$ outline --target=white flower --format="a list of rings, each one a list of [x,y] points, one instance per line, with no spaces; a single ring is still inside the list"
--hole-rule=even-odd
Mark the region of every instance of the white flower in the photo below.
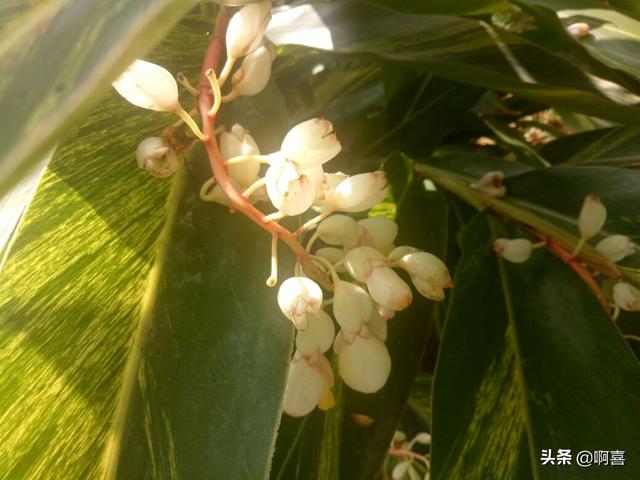
[[[364,229],[364,233],[360,239],[360,244],[373,247],[386,255],[394,248],[393,243],[398,235],[398,225],[393,221],[379,216],[358,221],[358,224]]]
[[[149,171],[153,175],[160,178],[168,177],[174,173],[178,167],[178,160],[176,152],[164,144],[164,142],[158,137],[152,137],[144,139],[138,146],[136,153],[138,166],[142,169]]]
[[[533,247],[532,243],[529,240],[522,238],[513,239],[499,238],[494,241],[493,248],[496,253],[507,261],[514,263],[522,263],[526,261],[530,258]]]
[[[331,366],[326,358],[319,353],[312,356],[304,356],[296,352],[290,364],[284,397],[283,406],[284,412],[291,416],[296,417],[307,415],[329,394],[334,381]]]
[[[267,46],[262,45],[244,58],[240,67],[234,74],[232,78],[233,87],[239,95],[252,96],[261,92],[267,85],[271,76],[271,69],[273,58],[273,53]]]
[[[278,292],[277,299],[280,308],[286,317],[293,322],[296,328],[304,330],[307,324],[306,312],[318,312],[322,305],[323,296],[322,291],[318,284],[309,278],[303,277],[290,277],[283,282],[280,287]]]
[[[430,445],[432,440],[432,438],[430,434],[426,432],[421,432],[414,437],[413,442],[416,442],[425,445]]]
[[[175,112],[181,109],[179,102],[177,82],[171,73],[161,66],[142,60],[135,60],[112,84],[119,94],[128,101],[136,106],[157,111]]]
[[[377,311],[380,316],[385,320],[389,320],[393,318],[395,316],[396,312],[397,311],[393,310],[387,308],[380,305],[377,305]]]
[[[301,170],[304,175],[308,177],[310,182],[313,186],[314,190],[314,197],[313,204],[324,199],[328,186],[322,165],[317,167],[313,167],[307,168]]]
[[[615,304],[620,308],[626,311],[640,311],[640,291],[629,283],[619,282],[613,286],[613,299]]]
[[[367,282],[372,274],[374,268],[383,267],[387,266],[387,264],[385,256],[377,250],[371,247],[365,246],[361,247],[357,247],[351,250],[346,254],[344,263],[345,267],[351,276],[355,279],[362,282]]]
[[[438,301],[444,299],[444,289],[452,286],[450,274],[446,266],[440,259],[433,255],[426,252],[416,252],[404,256],[398,261],[398,265],[406,270],[409,274],[415,286],[419,293],[427,298]]]
[[[352,218],[346,215],[332,215],[318,224],[317,231],[319,238],[329,245],[340,245],[349,248],[357,244],[359,240],[361,232],[357,222]]]
[[[355,175],[347,178],[338,185],[329,203],[335,210],[347,212],[359,212],[369,209],[386,198],[388,191],[387,183],[385,173],[380,171]]]
[[[367,325],[371,333],[378,337],[382,342],[386,342],[388,330],[387,320],[381,316],[378,309],[374,309],[374,311]]]
[[[413,299],[411,289],[391,268],[385,267],[379,267],[373,269],[369,277],[366,282],[369,293],[374,301],[385,308],[396,311],[404,310],[410,305]]]
[[[333,158],[341,151],[341,145],[333,131],[333,127],[331,122],[325,119],[319,118],[312,118],[293,127],[287,134],[282,143],[280,153],[285,158],[297,162],[303,169],[320,166]]]
[[[584,239],[590,239],[600,231],[604,225],[607,213],[605,207],[597,196],[593,194],[589,194],[584,201],[578,219],[578,225],[581,236]]]
[[[319,256],[328,260],[331,264],[335,264],[339,262],[344,258],[345,254],[344,250],[338,248],[332,247],[324,247],[315,251],[315,255]],[[335,267],[336,272],[341,273],[346,271],[345,267],[341,264]]]
[[[598,252],[607,257],[614,262],[618,262],[626,257],[634,254],[636,250],[636,247],[629,237],[622,235],[611,235],[600,241],[595,247]]]
[[[338,355],[339,373],[345,384],[354,390],[363,393],[374,393],[381,389],[387,381],[391,368],[391,360],[386,346],[378,337],[369,333],[365,326],[358,335],[348,336],[341,336],[341,344],[337,346]]]
[[[318,211],[322,211],[329,205],[337,187],[344,179],[348,178],[348,176],[340,172],[334,173],[328,173],[324,174],[325,188],[323,198],[320,198],[314,201],[314,210]]]
[[[324,353],[332,346],[335,335],[335,329],[334,324],[330,316],[322,310],[319,310],[315,313],[310,312],[306,313],[307,323],[307,327],[304,331],[299,331],[296,336],[296,347],[299,352],[304,355],[312,355],[316,353]]]
[[[492,197],[503,197],[506,193],[506,188],[503,184],[504,173],[500,171],[489,171],[479,181],[471,184],[470,186],[475,189]]]
[[[412,462],[411,460],[406,460],[395,465],[392,471],[392,477],[391,475],[392,480],[402,480],[404,476],[408,473],[409,469],[411,468]]]
[[[568,25],[565,29],[569,35],[577,39],[581,39],[589,35],[590,29],[589,25],[583,22],[576,22]]]
[[[368,293],[361,287],[355,284],[340,280],[334,283],[333,311],[336,321],[343,329],[349,332],[355,332],[359,330],[362,324],[367,322],[370,319],[373,312],[373,305]]]
[[[315,190],[313,185],[307,176],[302,173],[298,165],[294,162],[286,160],[274,161],[267,170],[265,176],[267,193],[273,205],[280,211],[290,216],[298,215],[308,210],[314,200]]]
[[[414,247],[410,246],[400,246],[395,248],[388,254],[387,258],[389,262],[397,262],[404,256],[413,253],[420,252],[420,250]]]
[[[271,1],[264,1],[257,3],[253,3],[242,7],[231,19],[227,29],[226,36],[227,56],[230,58],[239,58],[248,54],[257,49],[261,42],[267,26],[271,18]]]
[[[260,155],[260,151],[255,141],[240,124],[234,124],[229,132],[224,132],[219,136],[220,144],[220,151],[224,160],[228,160],[234,157],[241,156]],[[243,190],[256,181],[259,175],[260,165],[259,161],[245,161],[245,162],[229,165],[228,170],[229,176],[238,182]]]

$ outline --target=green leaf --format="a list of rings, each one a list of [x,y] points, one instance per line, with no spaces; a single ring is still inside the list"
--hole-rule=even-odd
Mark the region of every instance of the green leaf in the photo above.
[[[7,112],[0,124],[0,194],[4,193],[39,160],[72,123],[99,101],[110,82],[135,58],[144,54],[157,43],[193,4],[195,0],[52,0],[35,7],[30,6],[33,2],[17,1],[13,7],[0,12],[0,25],[5,25],[0,33],[0,111]],[[193,45],[185,44],[182,49],[191,49]]]
[[[507,0],[457,0],[453,2],[449,0],[431,0],[427,1],[413,0],[367,0],[368,3],[385,7],[407,13],[422,14],[461,15],[476,15],[490,13],[507,8]]]
[[[447,16],[409,15],[346,1],[296,7],[277,13],[268,31],[270,38],[278,44],[297,44],[346,54],[365,53],[386,61],[412,65],[449,79],[493,89],[509,91],[529,99],[631,124],[640,124],[639,97],[613,82],[593,76],[562,58],[515,34],[501,31],[482,21]],[[291,21],[304,13],[310,19],[303,23]]]
[[[639,449],[640,408],[635,400],[640,394],[640,366],[609,317],[589,290],[565,264],[544,250],[536,251],[527,263],[509,264],[497,258],[490,247],[495,237],[523,237],[526,233],[485,214],[480,214],[468,226],[462,238],[463,258],[456,272],[452,297],[434,383],[432,478],[552,479],[583,478],[586,470],[576,465],[575,456],[581,450],[623,450],[627,452],[623,474],[631,477],[640,470],[640,461],[630,453]],[[540,460],[542,449],[571,449],[574,460],[571,465],[542,466]],[[594,466],[589,469],[588,478],[610,479],[612,466]]]
[[[264,478],[269,470],[291,348],[292,328],[278,310],[274,291],[263,284],[269,272],[270,238],[244,217],[229,214],[226,207],[203,203],[197,194],[203,181],[211,175],[208,163],[196,152],[172,181],[153,178],[136,166],[135,152],[138,142],[174,122],[173,116],[135,108],[112,91],[82,124],[62,141],[37,191],[2,272],[0,299],[0,409],[4,414],[0,429],[0,469],[7,478],[31,479],[52,478],[71,479],[102,478],[103,468],[119,466],[117,478]],[[206,47],[208,23],[189,16],[150,57],[173,72],[199,73],[202,53]],[[270,86],[254,100],[260,105],[261,121],[256,116],[256,106],[240,112],[231,120],[254,125],[257,141],[262,145],[285,134],[275,129],[287,124],[280,95]]]

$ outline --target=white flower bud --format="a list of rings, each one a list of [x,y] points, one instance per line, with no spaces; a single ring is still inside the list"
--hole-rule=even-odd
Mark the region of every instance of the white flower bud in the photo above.
[[[314,200],[314,209],[318,211],[322,211],[329,205],[337,187],[344,179],[348,178],[348,176],[340,172],[334,173],[328,173],[324,174],[325,188],[323,194],[323,198]]]
[[[309,356],[318,353],[324,353],[332,346],[335,335],[335,326],[330,316],[322,310],[318,310],[315,314],[311,312],[306,313],[307,323],[307,327],[304,331],[299,331],[296,336],[296,348],[301,354]]]
[[[402,480],[408,472],[411,465],[411,460],[406,460],[395,465],[392,471],[392,475],[391,476],[392,480]]]
[[[611,235],[600,241],[595,247],[598,252],[607,257],[614,262],[618,262],[626,257],[634,254],[636,250],[636,247],[629,237],[622,235]]]
[[[166,146],[159,137],[150,137],[145,139],[138,145],[136,153],[138,166],[142,169],[149,171],[153,175],[160,178],[168,177],[174,173],[178,167],[178,160],[176,152]]]
[[[389,262],[397,262],[403,257],[411,253],[416,253],[422,251],[412,246],[400,246],[395,248],[388,254],[387,258]]]
[[[271,1],[264,1],[262,2],[249,4],[241,8],[231,19],[227,29],[226,36],[227,56],[231,58],[240,58],[254,51],[261,44],[265,30],[271,18]]]
[[[613,288],[613,299],[615,304],[620,308],[626,311],[640,311],[640,291],[630,284],[623,282],[617,282]]]
[[[578,226],[582,238],[586,239],[590,239],[600,231],[604,225],[607,213],[605,207],[597,196],[593,194],[589,194],[584,201],[578,219]]]
[[[333,127],[331,122],[322,118],[313,118],[295,126],[288,132],[283,141],[281,147],[281,153],[285,158],[295,161],[304,169],[319,166],[334,158],[341,150],[341,145],[333,131]]]
[[[394,248],[393,243],[397,237],[398,229],[398,225],[393,221],[383,217],[374,217],[358,221],[358,224],[364,229],[364,233],[360,239],[360,244],[373,247],[386,255]]]
[[[412,303],[412,293],[410,287],[399,277],[397,273],[390,268],[386,267],[379,267],[372,270],[371,274],[366,282],[369,293],[375,302],[384,307],[396,311],[404,310]]]
[[[414,437],[413,441],[424,445],[430,445],[432,440],[432,438],[430,434],[426,432],[421,432]]]
[[[363,393],[374,393],[381,389],[387,381],[391,368],[391,359],[384,343],[375,335],[362,336],[356,335],[351,342],[345,342],[340,350],[338,358],[339,368],[339,373],[345,384],[354,390]]]
[[[378,310],[375,308],[373,314],[368,323],[368,327],[371,333],[377,336],[381,341],[385,342],[387,338],[388,329],[387,320],[381,316]]]
[[[273,57],[272,53],[268,47],[262,45],[244,58],[240,67],[234,74],[232,78],[233,87],[239,95],[252,96],[261,92],[266,86],[270,80]]]
[[[506,193],[506,188],[503,184],[504,174],[500,171],[492,171],[486,173],[479,181],[470,185],[473,188],[492,197],[503,197]]]
[[[295,162],[285,160],[273,162],[267,170],[265,176],[267,193],[272,203],[277,209],[290,216],[298,215],[308,210],[312,203],[315,195],[314,187],[307,176],[302,173],[299,167]]]
[[[363,282],[367,282],[371,275],[374,268],[383,267],[387,266],[387,264],[385,256],[377,250],[371,247],[364,246],[362,247],[357,247],[351,250],[346,254],[344,264],[350,275],[357,280]]]
[[[406,435],[403,431],[396,430],[393,436],[392,443],[401,443],[406,441]]]
[[[387,308],[380,305],[377,305],[377,311],[378,313],[383,319],[388,321],[394,317],[396,313],[395,311]]]
[[[297,329],[304,330],[307,325],[306,312],[316,312],[321,308],[323,297],[322,291],[318,284],[309,278],[303,277],[290,277],[283,282],[280,287],[278,292],[277,299],[279,306],[286,317],[293,322]]]
[[[373,172],[360,174],[349,177],[344,180],[337,186],[334,194],[331,199],[331,204],[335,210],[349,212],[358,212],[366,210],[372,207],[386,198],[388,191],[386,177],[383,171]]]
[[[179,102],[177,82],[171,73],[161,66],[142,60],[135,60],[112,84],[119,94],[128,101],[136,106],[157,111],[175,112],[181,108]]]
[[[225,161],[237,156],[260,155],[260,151],[254,139],[246,131],[240,124],[234,124],[229,132],[223,132],[219,138],[221,155]],[[229,165],[228,170],[229,176],[237,181],[242,187],[246,188],[256,181],[259,175],[260,165],[259,161],[245,161],[245,162]]]
[[[589,35],[590,29],[589,25],[585,23],[581,22],[576,22],[568,25],[565,29],[569,35],[577,39],[581,39]]]
[[[305,416],[312,411],[328,393],[333,383],[333,374],[329,362],[323,355],[317,354],[311,357],[307,357],[296,353],[290,365],[287,380],[283,404],[283,411],[293,417]]]
[[[315,251],[315,255],[319,256],[328,260],[331,264],[335,264],[339,262],[344,258],[345,254],[344,250],[338,248],[332,247],[325,247],[319,249]],[[345,267],[341,264],[335,267],[336,272],[341,273],[346,271]]]
[[[493,248],[496,253],[507,261],[514,263],[522,263],[526,261],[530,258],[532,252],[533,246],[529,240],[522,238],[513,239],[499,238],[494,241]]]
[[[433,255],[426,252],[417,252],[403,256],[397,264],[403,268],[410,274],[413,284],[421,295],[432,300],[439,301],[444,298],[444,289],[452,286],[450,274],[446,266],[440,259]]]
[[[334,284],[333,310],[336,321],[344,330],[351,332],[356,332],[360,329],[362,324],[367,322],[370,318],[373,312],[373,305],[368,293],[361,287],[355,284],[340,280]]]
[[[360,230],[357,222],[352,218],[346,215],[332,215],[318,224],[317,231],[319,238],[329,245],[341,245],[349,248],[357,244],[360,237]]]

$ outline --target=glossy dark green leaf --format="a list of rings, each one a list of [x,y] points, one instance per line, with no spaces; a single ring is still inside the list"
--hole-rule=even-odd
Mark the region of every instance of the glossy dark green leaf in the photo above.
[[[484,22],[468,19],[444,16],[413,16],[346,1],[312,5],[304,5],[277,13],[268,32],[271,39],[280,44],[299,44],[346,54],[365,53],[392,62],[399,62],[427,70],[449,79],[495,89],[509,91],[529,99],[627,123],[640,123],[639,97],[609,80],[602,80],[518,35],[501,31]],[[294,22],[301,14],[306,16],[305,22]]]
[[[0,24],[4,25],[0,33],[0,111],[7,112],[0,124],[0,194],[4,192],[33,166],[52,146],[70,124],[97,103],[111,81],[135,58],[148,52],[169,30],[195,2],[191,0],[90,0],[51,0],[34,7],[31,2],[19,1],[0,10]]]
[[[640,461],[631,454],[640,447],[637,431],[639,427],[640,366],[616,328],[591,292],[565,264],[544,250],[538,251],[524,264],[509,264],[497,258],[490,245],[496,237],[527,236],[523,232],[482,213],[467,227],[462,238],[463,258],[456,272],[452,297],[434,383],[432,479],[462,478],[523,479],[611,478],[612,466],[592,466],[585,477],[585,469],[576,465],[575,455],[582,450],[625,450],[627,461],[615,474],[632,478],[640,472]],[[542,449],[570,449],[574,459],[571,465],[541,465]]]

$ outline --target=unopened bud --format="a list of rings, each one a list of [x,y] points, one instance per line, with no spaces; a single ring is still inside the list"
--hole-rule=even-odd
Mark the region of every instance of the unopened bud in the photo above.
[[[506,260],[513,263],[522,263],[526,261],[530,258],[533,247],[532,243],[528,240],[523,238],[513,239],[499,238],[494,241],[493,247],[494,251],[500,256]]]
[[[319,256],[327,260],[334,265],[344,259],[345,254],[344,250],[338,248],[332,247],[325,247],[319,249],[315,251],[315,255]],[[341,273],[345,272],[346,270],[342,264],[335,267],[336,272]]]
[[[319,238],[329,245],[341,245],[349,248],[357,244],[360,237],[360,230],[357,222],[352,218],[346,215],[332,215],[318,224],[317,231]]]
[[[607,215],[606,208],[597,196],[593,194],[589,194],[584,201],[578,219],[578,225],[581,236],[584,239],[590,239],[600,231],[604,225]]]
[[[360,174],[349,177],[342,181],[336,188],[334,195],[332,196],[331,203],[335,210],[347,212],[359,212],[369,209],[386,198],[388,191],[386,177],[383,171],[373,172]]]
[[[381,341],[385,342],[387,338],[388,329],[387,320],[380,315],[378,309],[374,309],[374,312],[367,325],[371,333],[377,336]]]
[[[175,151],[166,146],[160,138],[156,137],[145,138],[138,146],[136,153],[138,166],[142,169],[146,170],[156,177],[163,178],[171,175],[178,169],[178,159]]]
[[[310,312],[306,312],[307,323],[307,327],[304,331],[299,331],[296,336],[296,349],[304,355],[311,355],[317,353],[324,353],[332,346],[335,335],[335,329],[334,324],[330,316],[322,310],[318,310],[316,313]]]
[[[339,373],[345,384],[354,390],[363,393],[375,393],[383,387],[389,376],[391,368],[391,360],[386,345],[375,335],[362,336],[356,335],[350,343],[345,342],[341,349],[338,357]]]
[[[304,330],[307,325],[306,312],[316,312],[321,308],[323,297],[322,291],[318,284],[309,278],[303,277],[292,277],[285,280],[281,285],[278,292],[277,299],[279,306],[286,317],[293,322],[297,329]]]
[[[634,254],[637,248],[630,238],[624,235],[611,235],[600,241],[595,247],[598,252],[607,257],[614,262],[618,262],[626,257]]]
[[[240,95],[252,96],[261,92],[267,85],[271,76],[271,67],[273,59],[273,55],[270,49],[263,45],[244,57],[240,68],[234,74],[232,78],[233,89]]]
[[[383,217],[374,217],[358,221],[359,225],[364,229],[364,233],[360,239],[360,244],[373,247],[386,255],[394,248],[393,243],[397,237],[398,229],[398,225],[393,221]]]
[[[569,25],[565,28],[568,34],[573,37],[577,39],[581,39],[589,35],[590,29],[589,25],[585,23],[581,22],[577,22]]]
[[[351,276],[355,279],[361,282],[367,282],[372,274],[374,268],[382,267],[386,267],[387,264],[385,256],[377,250],[371,247],[364,246],[362,247],[357,247],[349,251],[345,256],[344,265]]]
[[[503,197],[506,193],[506,188],[503,184],[504,174],[500,171],[492,171],[487,173],[477,182],[471,184],[470,186],[475,189],[492,197]]]
[[[223,132],[220,136],[220,148],[221,154],[224,160],[228,160],[234,157],[241,156],[260,155],[260,151],[254,139],[246,131],[240,124],[234,124],[229,132]],[[247,161],[239,163],[228,165],[228,175],[245,188],[249,186],[258,178],[260,167],[259,161]]]
[[[373,269],[369,277],[366,282],[369,293],[375,302],[382,306],[391,310],[398,311],[403,310],[409,306],[413,299],[411,289],[398,275],[395,271],[388,267],[379,267]]]
[[[444,297],[444,289],[452,287],[451,277],[447,267],[438,257],[426,252],[415,252],[404,256],[398,261],[398,265],[405,269],[410,275],[413,283],[420,294],[425,297],[435,301],[441,301]]]
[[[264,1],[257,3],[253,3],[242,7],[231,19],[227,29],[226,36],[227,56],[230,58],[240,58],[256,50],[262,41],[265,30],[271,18],[271,1]]]
[[[324,355],[318,354],[309,357],[296,353],[290,365],[287,380],[284,396],[283,407],[284,412],[293,417],[300,417],[308,414],[327,396],[334,381],[331,366]]]
[[[112,84],[116,91],[129,102],[139,107],[156,111],[175,112],[181,108],[179,102],[177,82],[171,73],[161,66],[142,60],[135,60]]]
[[[620,308],[626,311],[640,311],[640,291],[629,283],[619,282],[613,286],[613,299],[615,304]]]
[[[333,131],[333,127],[331,122],[322,118],[313,118],[295,126],[288,132],[283,141],[281,147],[281,154],[284,158],[295,161],[304,169],[319,166],[334,158],[341,150],[341,145]]]
[[[294,162],[285,160],[281,161],[273,162],[266,172],[265,176],[267,193],[272,203],[277,209],[290,216],[298,215],[309,209],[313,201],[315,194],[314,188],[308,177],[302,173],[298,165]]]
[[[397,262],[403,257],[411,253],[416,253],[421,251],[415,247],[409,246],[400,246],[395,248],[388,254],[387,258],[389,262]]]
[[[334,283],[333,311],[336,321],[343,329],[349,332],[356,332],[360,329],[362,324],[367,322],[370,318],[373,312],[373,305],[368,293],[361,287],[355,284],[340,280]]]

